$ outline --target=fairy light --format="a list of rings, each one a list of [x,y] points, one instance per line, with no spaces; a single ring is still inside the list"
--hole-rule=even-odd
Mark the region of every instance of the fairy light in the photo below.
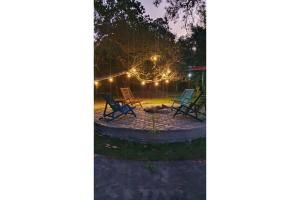
[[[168,74],[172,72],[171,71],[169,68],[167,71]]]
[[[157,82],[155,82],[155,86],[158,86],[160,84]]]
[[[113,82],[113,78],[111,76],[109,79],[109,82]]]
[[[169,80],[166,80],[165,83],[168,84],[169,82]]]
[[[136,72],[136,69],[134,68],[131,70],[134,72]]]
[[[129,74],[128,72],[127,77],[130,78],[131,76],[130,72]]]
[[[145,85],[145,81],[143,81],[142,80],[141,85]]]
[[[94,85],[97,86],[98,86],[99,82],[98,84],[98,81],[94,81]]]

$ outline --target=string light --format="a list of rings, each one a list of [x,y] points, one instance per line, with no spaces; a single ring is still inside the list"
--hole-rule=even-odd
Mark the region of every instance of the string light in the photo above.
[[[131,70],[134,72],[136,72],[136,69],[134,68]]]
[[[169,80],[166,80],[165,83],[168,84],[169,82]]]
[[[109,79],[109,82],[113,82],[113,78],[111,76]]]
[[[158,60],[158,56],[157,55],[153,55],[150,59],[155,62]]]
[[[129,74],[128,72],[127,77],[130,78],[131,76],[130,72]]]
[[[95,86],[98,86],[99,83],[96,81],[94,81]]]
[[[169,68],[167,71],[168,74],[172,72],[171,71]]]
[[[145,81],[143,81],[142,80],[141,85],[145,85]]]
[[[157,82],[155,82],[155,86],[158,86],[160,84]]]

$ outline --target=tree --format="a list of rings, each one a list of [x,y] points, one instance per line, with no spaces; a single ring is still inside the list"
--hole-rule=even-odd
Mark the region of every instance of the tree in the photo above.
[[[197,25],[199,25],[203,27],[206,27],[206,0],[166,0],[166,1],[168,5],[166,8],[166,17],[171,20],[176,22],[176,20],[180,17],[180,13],[184,14],[183,15],[182,17],[186,27],[194,23],[196,19],[194,18],[198,17]],[[154,0],[154,5],[158,7],[161,4],[162,0]]]
[[[175,42],[175,36],[169,30],[168,22],[166,18],[159,18],[154,20],[145,14],[145,9],[140,3],[135,0],[95,0],[94,13],[94,52],[95,75],[105,75],[116,72],[124,71],[137,65],[145,64],[153,54],[159,54],[162,59],[160,64],[167,65],[174,63],[178,60],[178,55],[179,51]]]

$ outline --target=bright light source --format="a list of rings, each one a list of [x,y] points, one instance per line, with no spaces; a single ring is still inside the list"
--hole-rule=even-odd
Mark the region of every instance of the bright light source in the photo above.
[[[98,84],[98,81],[94,81],[95,86],[98,86],[99,82]]]
[[[189,73],[188,76],[190,79],[192,75],[192,73]]]
[[[141,85],[145,85],[145,81],[143,81],[142,80]]]
[[[155,86],[158,86],[160,84],[157,82],[155,82]]]
[[[168,84],[169,82],[169,80],[166,80],[165,83]]]
[[[109,82],[113,82],[113,78],[111,76],[109,79]]]
[[[194,52],[197,50],[196,46],[193,46],[192,49]]]
[[[167,71],[168,74],[172,72],[171,71],[169,68]]]
[[[130,72],[129,74],[128,72],[127,77],[130,78],[131,76]]]
[[[152,61],[156,62],[158,60],[158,56],[157,55],[153,55],[151,58]]]
[[[134,68],[131,70],[134,72],[136,72],[136,69]]]

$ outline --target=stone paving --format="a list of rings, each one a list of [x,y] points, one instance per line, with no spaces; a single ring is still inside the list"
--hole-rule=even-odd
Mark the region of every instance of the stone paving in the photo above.
[[[145,130],[153,130],[153,123],[154,121],[156,130],[183,130],[197,128],[202,127],[204,123],[200,123],[199,121],[192,118],[188,116],[178,115],[176,117],[172,117],[175,111],[171,111],[170,109],[166,110],[162,110],[162,112],[157,113],[153,114],[145,112],[142,108],[137,108],[133,111],[136,113],[137,117],[135,117],[132,115],[123,116],[115,120],[108,122],[102,119],[100,121],[99,118],[103,116],[103,111],[99,111],[95,113],[95,123],[110,127],[127,128],[131,128]]]
[[[172,117],[175,111],[171,111],[171,109],[162,110],[161,112],[153,114],[145,112],[142,108],[138,107],[134,110],[137,116],[136,118],[132,115],[123,116],[119,118],[109,122],[103,119],[99,119],[103,114],[103,109],[95,113],[95,130],[101,132],[101,134],[119,138],[126,139],[138,142],[164,143],[169,142],[179,142],[190,141],[197,138],[202,137],[206,137],[206,122],[200,122],[188,116],[179,115]],[[148,134],[150,133],[159,133],[157,134]]]
[[[206,166],[205,161],[154,161],[150,162],[146,161],[139,161],[117,160],[100,155],[96,155],[94,163],[95,180],[94,185],[94,190],[95,200],[206,200]]]

